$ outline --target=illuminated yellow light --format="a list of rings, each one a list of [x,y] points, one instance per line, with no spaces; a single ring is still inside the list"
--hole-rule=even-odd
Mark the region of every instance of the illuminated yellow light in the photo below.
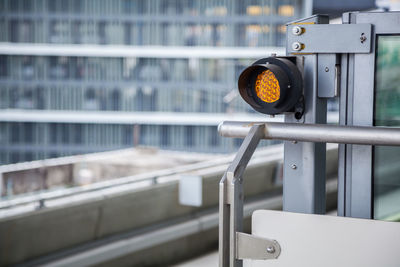
[[[284,34],[285,32],[286,34],[286,26],[285,25],[281,25],[277,27],[278,31],[279,32]]]
[[[267,15],[271,13],[270,7],[266,6],[264,6],[263,9],[263,14]]]
[[[255,90],[258,97],[260,99],[265,102],[270,103],[272,103],[280,99],[280,88],[279,83],[277,79],[273,73],[269,70],[265,70],[257,76],[255,84]]]
[[[249,25],[247,26],[246,27],[247,31],[257,32],[257,33],[261,32],[261,28],[262,29],[260,25]]]
[[[249,15],[257,16],[262,14],[262,10],[261,6],[251,5],[246,8],[246,13]]]
[[[269,33],[270,31],[270,27],[268,25],[264,25],[263,27],[262,25],[262,31],[265,33]]]
[[[294,6],[290,5],[281,5],[283,6],[279,6],[278,10],[278,14],[282,16],[293,16],[294,14]]]

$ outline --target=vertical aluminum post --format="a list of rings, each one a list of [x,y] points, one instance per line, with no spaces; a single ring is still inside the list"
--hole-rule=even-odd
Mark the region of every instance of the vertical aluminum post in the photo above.
[[[284,168],[283,191],[283,210],[293,212],[325,214],[325,205],[326,157],[326,144],[321,143],[301,142],[294,140],[284,142]],[[318,54],[304,55],[303,69],[304,85],[305,113],[301,119],[297,120],[292,113],[285,115],[285,122],[290,123],[299,123],[322,124],[326,123],[326,99],[318,98],[318,83],[317,79],[318,65]],[[299,25],[312,23],[319,24],[324,24],[329,23],[329,17],[317,15],[294,23]],[[290,31],[286,34],[292,34]],[[292,44],[287,44],[288,47]]]
[[[242,260],[237,259],[237,246],[236,233],[242,231],[243,225],[243,173],[260,140],[264,135],[265,124],[255,124],[250,130],[248,135],[245,138],[235,158],[230,165],[221,180],[219,186],[219,267],[242,267]]]

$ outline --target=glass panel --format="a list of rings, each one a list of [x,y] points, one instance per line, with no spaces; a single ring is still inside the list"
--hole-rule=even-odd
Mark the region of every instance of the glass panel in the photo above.
[[[378,40],[376,64],[375,108],[374,126],[383,126],[400,127],[400,36],[379,36]],[[400,147],[391,147],[375,146],[374,152],[374,218],[383,220],[400,221]]]

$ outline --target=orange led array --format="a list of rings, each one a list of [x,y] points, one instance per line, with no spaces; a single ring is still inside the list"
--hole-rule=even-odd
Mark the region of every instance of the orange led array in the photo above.
[[[274,74],[269,70],[264,71],[258,75],[255,84],[255,90],[258,97],[263,101],[269,103],[275,102],[275,101],[279,100],[280,96],[280,88],[279,83]]]

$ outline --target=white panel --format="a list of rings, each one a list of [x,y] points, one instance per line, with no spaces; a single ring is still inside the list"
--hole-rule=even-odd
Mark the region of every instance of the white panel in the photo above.
[[[319,215],[302,214],[276,211],[258,210],[253,213],[252,220],[252,234],[262,237],[276,239],[280,244],[282,251],[278,259],[265,261],[255,260],[245,262],[245,267],[280,266],[304,266],[311,267],[350,266],[375,267],[380,266],[391,267],[400,266],[400,223],[371,220]]]
[[[179,180],[179,202],[181,205],[194,206],[198,207],[202,205],[202,177],[200,176],[186,175],[182,175]]]

